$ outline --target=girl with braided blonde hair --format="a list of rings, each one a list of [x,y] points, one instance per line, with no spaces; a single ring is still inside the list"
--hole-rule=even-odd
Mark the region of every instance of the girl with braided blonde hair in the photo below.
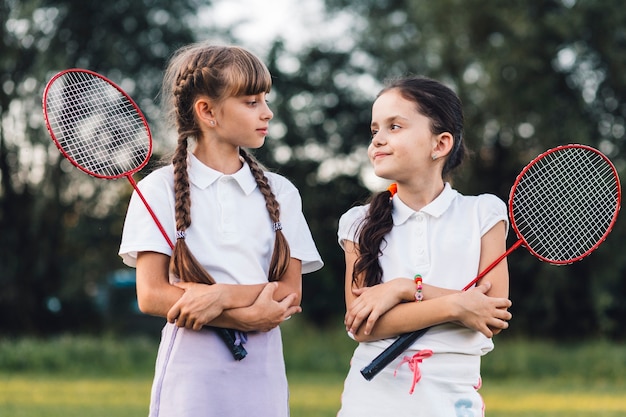
[[[219,46],[200,43],[180,48],[171,59],[164,76],[163,97],[178,133],[177,146],[170,165],[156,170],[139,182],[139,187],[166,231],[176,243],[172,251],[136,194],[132,196],[124,226],[120,254],[126,264],[137,267],[137,295],[140,308],[145,313],[167,318],[158,354],[150,407],[150,417],[244,416],[277,417],[289,415],[287,385],[279,324],[300,310],[302,274],[315,271],[323,265],[302,212],[300,193],[286,178],[265,170],[247,150],[262,147],[273,115],[265,99],[271,87],[271,76],[265,65],[249,51],[235,46]],[[249,354],[242,360],[236,361],[212,327],[235,329]]]

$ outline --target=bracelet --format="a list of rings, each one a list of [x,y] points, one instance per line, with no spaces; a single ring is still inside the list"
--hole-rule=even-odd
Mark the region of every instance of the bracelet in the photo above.
[[[422,290],[422,276],[418,274],[416,274],[414,278],[414,279],[416,286],[415,301],[417,302],[421,302],[424,298]]]

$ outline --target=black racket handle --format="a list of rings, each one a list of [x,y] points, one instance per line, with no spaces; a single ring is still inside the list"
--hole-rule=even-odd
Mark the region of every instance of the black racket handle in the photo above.
[[[215,327],[211,327],[211,329],[215,330],[220,338],[222,339],[233,356],[234,359],[238,361],[242,360],[247,354],[246,350],[241,343],[236,344],[235,330]]]
[[[373,379],[378,373],[404,352],[407,349],[420,337],[427,332],[429,328],[425,328],[412,332],[401,335],[389,346],[360,371],[364,378],[369,381]]]

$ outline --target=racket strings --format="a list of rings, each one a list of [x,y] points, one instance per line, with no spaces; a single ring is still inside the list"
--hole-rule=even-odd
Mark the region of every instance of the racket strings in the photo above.
[[[547,155],[529,168],[522,176],[515,189],[512,204],[512,215],[514,223],[527,245],[529,250],[547,261],[555,263],[566,263],[584,255],[602,241],[611,226],[615,210],[618,205],[619,185],[610,166],[600,155],[585,148],[570,148]]]
[[[92,74],[81,72],[67,72],[53,82],[47,92],[45,102],[48,124],[59,147],[72,161],[91,174],[103,177],[114,178],[134,172],[142,166],[149,157],[151,150],[151,140],[147,126],[140,112],[128,97],[108,82]]]

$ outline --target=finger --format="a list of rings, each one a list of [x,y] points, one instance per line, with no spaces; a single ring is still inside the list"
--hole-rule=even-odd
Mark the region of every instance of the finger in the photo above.
[[[353,288],[352,291],[353,295],[358,296],[359,296],[365,292],[366,290],[367,292],[368,287],[364,287],[360,288]]]
[[[475,287],[476,289],[484,294],[486,294],[491,288],[492,285],[490,281],[483,281],[480,286]]]
[[[191,285],[191,283],[190,282],[186,282],[180,281],[181,282],[176,282],[171,285],[173,285],[184,290],[187,290]]]
[[[378,313],[376,311],[372,311],[369,316],[366,322],[364,332],[365,335],[369,335],[372,332],[373,328],[377,321],[379,317]]]
[[[358,312],[355,317],[350,327],[350,331],[354,333],[356,333],[363,323],[363,322],[367,320],[367,319],[371,313],[371,309],[367,308],[369,309],[363,309]]]
[[[168,311],[167,316],[167,321],[170,323],[174,323],[177,319],[179,316],[181,312],[180,307],[178,303],[177,303]]]
[[[259,298],[273,299],[273,295],[278,285],[278,283],[274,282],[270,282],[264,286],[261,292],[258,297]]]
[[[291,316],[299,313],[302,311],[300,307],[294,306],[290,306],[286,311],[284,315],[282,321],[285,321],[292,317]]]
[[[488,326],[484,325],[478,330],[482,333],[488,338],[492,338],[493,337],[493,333],[491,329]]]
[[[293,293],[291,293],[279,302],[279,304],[285,308],[295,305],[297,298],[297,294]]]

